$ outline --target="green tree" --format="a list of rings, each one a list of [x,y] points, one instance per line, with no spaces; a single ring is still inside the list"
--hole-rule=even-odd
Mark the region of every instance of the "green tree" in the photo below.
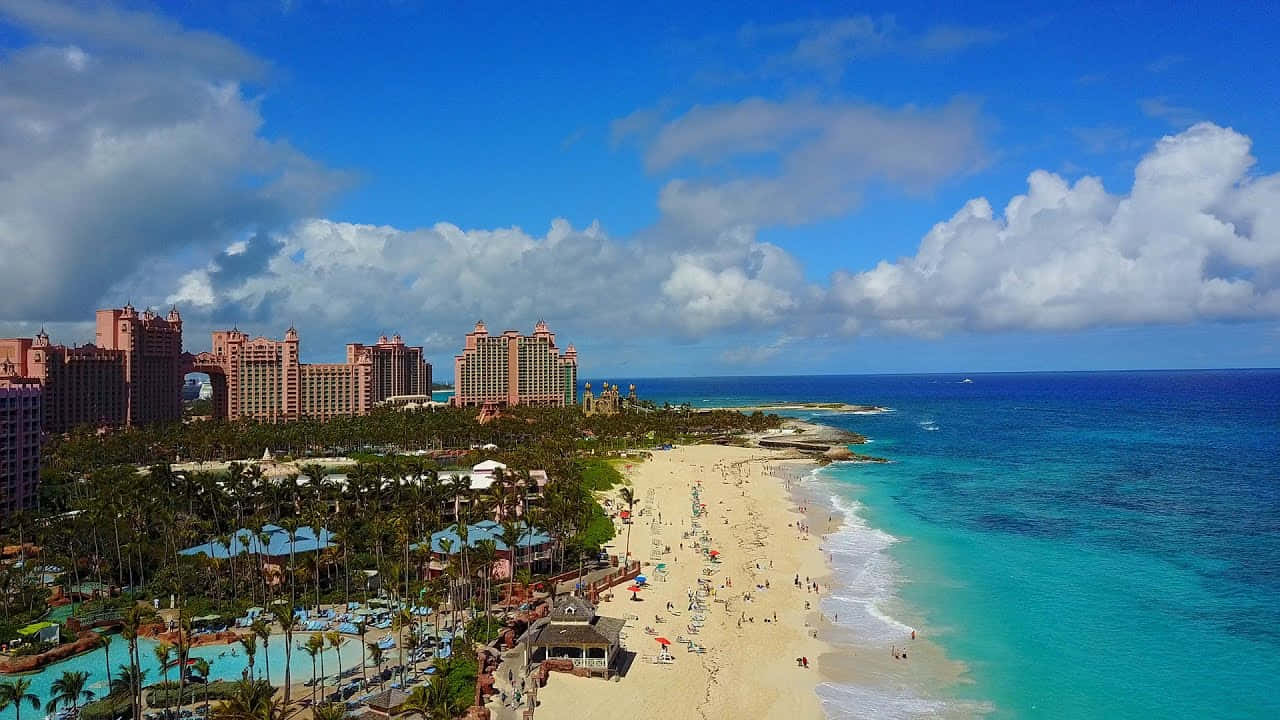
[[[247,671],[248,677],[253,678],[254,674],[255,657],[257,650],[257,636],[252,633],[238,637],[238,642],[243,648],[247,657]]]
[[[283,605],[271,605],[270,610],[275,620],[281,624],[284,633],[285,651],[284,694],[284,703],[286,707],[290,704],[291,664],[292,636],[295,619],[292,609]]]
[[[625,486],[620,489],[619,493],[621,501],[626,504],[628,509],[627,530],[626,546],[624,558],[624,568],[630,565],[630,551],[629,549],[632,525],[634,524],[634,515],[633,510],[635,501],[635,497],[633,487]]]
[[[252,632],[262,643],[266,679],[270,682],[270,664],[269,643],[271,635],[271,625],[259,617],[254,619],[250,626]]]
[[[46,703],[46,711],[52,713],[60,704],[76,709],[82,700],[88,701],[93,699],[94,693],[86,689],[89,673],[84,671],[64,671],[58,679],[54,680],[50,687],[52,695]]]
[[[316,633],[309,636],[307,641],[302,647],[303,651],[311,658],[312,666],[312,679],[311,686],[312,706],[315,707],[316,689],[317,683],[323,681],[318,681],[317,676],[317,658],[324,648],[324,640],[322,634]],[[323,697],[323,690],[320,695]]]
[[[23,704],[29,704],[32,709],[38,710],[40,706],[39,697],[30,691],[31,680],[26,677],[0,683],[0,712],[12,706],[15,712],[15,720],[20,720],[21,708]]]
[[[383,663],[385,661],[383,649],[376,643],[370,642],[366,644],[368,649],[369,655],[377,671],[378,680],[380,689],[384,686],[381,672]]]

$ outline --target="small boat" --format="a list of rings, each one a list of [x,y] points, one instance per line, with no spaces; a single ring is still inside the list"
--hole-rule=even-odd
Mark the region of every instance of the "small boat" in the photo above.
[[[969,378],[965,378],[960,382],[963,384],[972,384],[973,380]]]

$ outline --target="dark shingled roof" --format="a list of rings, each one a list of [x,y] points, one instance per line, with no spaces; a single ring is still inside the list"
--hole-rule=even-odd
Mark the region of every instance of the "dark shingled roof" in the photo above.
[[[541,647],[561,645],[586,645],[591,644],[616,645],[619,641],[619,634],[626,621],[620,619],[597,616],[591,623],[567,623],[547,622],[538,629],[532,639],[532,645]]]

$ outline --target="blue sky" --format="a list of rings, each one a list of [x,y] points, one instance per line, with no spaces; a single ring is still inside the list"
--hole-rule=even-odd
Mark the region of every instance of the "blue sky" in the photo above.
[[[0,159],[1,250],[12,258],[0,279],[26,289],[0,313],[0,334],[27,334],[43,322],[64,342],[88,340],[87,318],[97,306],[179,304],[187,319],[187,348],[202,350],[208,329],[232,324],[274,337],[292,322],[302,331],[305,360],[337,359],[344,343],[396,331],[425,346],[441,372],[474,320],[527,329],[541,316],[583,356],[584,376],[1276,366],[1280,352],[1280,148],[1280,77],[1274,59],[1280,23],[1275,5],[944,3],[789,4],[738,2],[642,6],[299,2],[279,3],[69,4],[0,0]]]

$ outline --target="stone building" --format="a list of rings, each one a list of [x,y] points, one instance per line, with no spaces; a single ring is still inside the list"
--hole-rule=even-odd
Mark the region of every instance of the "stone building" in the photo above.
[[[602,387],[599,396],[594,396],[589,382],[585,384],[582,402],[582,408],[585,415],[613,415],[635,406],[638,401],[635,385],[630,383],[627,396],[622,396],[618,385],[612,385],[606,381],[602,383]]]

